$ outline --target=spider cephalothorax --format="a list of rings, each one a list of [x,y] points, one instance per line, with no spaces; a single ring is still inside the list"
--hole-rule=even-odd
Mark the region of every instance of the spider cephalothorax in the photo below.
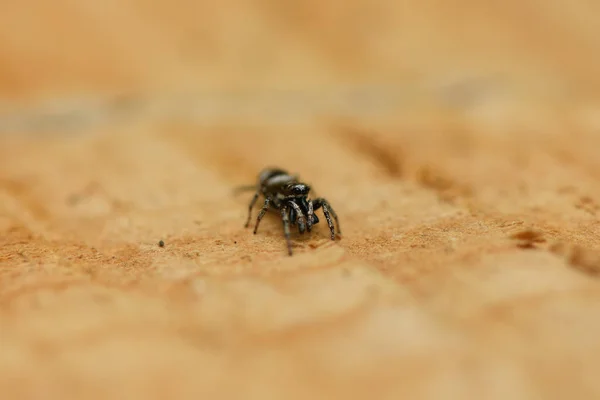
[[[269,209],[279,211],[282,219],[289,255],[293,255],[290,240],[290,225],[298,226],[299,233],[310,232],[313,225],[319,223],[319,218],[313,213],[318,209],[322,208],[331,233],[331,239],[335,241],[335,231],[331,216],[335,219],[339,235],[341,235],[340,227],[337,215],[329,203],[323,197],[312,200],[308,197],[311,189],[309,185],[298,181],[297,177],[290,175],[287,171],[277,168],[265,168],[259,175],[257,185],[253,187],[256,191],[249,205],[248,216],[245,226],[248,227],[250,222],[252,209],[261,193],[265,200],[257,218],[254,230],[256,235],[260,221]]]

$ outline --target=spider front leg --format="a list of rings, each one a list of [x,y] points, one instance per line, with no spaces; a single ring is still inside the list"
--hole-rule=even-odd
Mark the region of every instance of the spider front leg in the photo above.
[[[308,201],[307,221],[307,228],[308,232],[311,232],[312,226],[313,224],[314,212],[312,199]]]
[[[323,212],[327,221],[331,234],[331,239],[335,241],[335,231],[333,223],[331,219],[331,214],[335,220],[337,227],[339,236],[341,236],[341,231],[339,221],[337,215],[331,206],[328,201],[323,198],[319,198],[314,201],[314,206],[315,210],[323,207]]]
[[[292,254],[292,249],[290,235],[290,227],[289,214],[289,210],[287,205],[283,205],[281,209],[281,215],[283,224],[284,232],[285,237],[287,245],[288,253],[291,257]]]
[[[260,191],[257,191],[254,195],[249,205],[248,212],[247,220],[245,224],[246,229],[249,225],[251,218],[251,216],[252,210],[259,196]]]
[[[299,205],[294,202],[295,201],[288,201],[287,204],[288,205],[293,208],[297,216],[299,232],[302,234],[305,232],[306,228],[306,219]]]
[[[271,200],[268,198],[266,198],[264,204],[259,213],[257,218],[256,223],[254,230],[254,234],[258,233],[257,232],[258,227],[261,220],[265,214],[269,207],[270,203]]]

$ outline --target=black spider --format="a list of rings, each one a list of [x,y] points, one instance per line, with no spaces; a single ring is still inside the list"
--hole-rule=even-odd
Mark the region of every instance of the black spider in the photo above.
[[[313,200],[308,198],[310,187],[306,184],[299,181],[296,176],[290,175],[287,171],[277,168],[266,168],[261,171],[256,185],[239,187],[239,189],[252,189],[256,191],[249,205],[248,216],[245,227],[249,226],[252,210],[260,194],[265,198],[263,206],[258,215],[253,233],[256,234],[260,222],[267,210],[280,211],[289,255],[293,255],[290,239],[290,229],[289,225],[298,226],[299,233],[302,234],[306,231],[310,232],[313,226],[320,221],[314,213],[317,209],[322,208],[331,233],[331,239],[335,241],[335,231],[331,216],[332,214],[337,225],[338,235],[342,236],[337,215],[326,199],[320,198]]]

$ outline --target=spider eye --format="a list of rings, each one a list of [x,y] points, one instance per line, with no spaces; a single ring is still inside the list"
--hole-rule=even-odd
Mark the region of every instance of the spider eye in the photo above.
[[[299,185],[294,185],[291,189],[292,194],[297,195],[303,195],[307,193],[309,189],[308,186],[301,184],[297,184]]]

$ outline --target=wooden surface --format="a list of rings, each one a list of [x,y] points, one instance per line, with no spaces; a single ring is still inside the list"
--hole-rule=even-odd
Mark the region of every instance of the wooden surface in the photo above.
[[[2,399],[400,399],[591,399],[600,397],[600,282],[600,147],[598,6],[591,2],[493,1],[420,2],[312,1],[284,6],[276,2],[224,2],[214,5],[180,0],[167,2],[29,2],[7,5],[0,15],[0,298],[0,391]],[[269,214],[256,235],[243,227],[251,194],[232,195],[232,187],[253,182],[260,168],[275,164],[297,173],[335,206],[345,236],[333,243],[323,222],[308,236],[293,235],[295,255],[287,257],[280,220]]]

